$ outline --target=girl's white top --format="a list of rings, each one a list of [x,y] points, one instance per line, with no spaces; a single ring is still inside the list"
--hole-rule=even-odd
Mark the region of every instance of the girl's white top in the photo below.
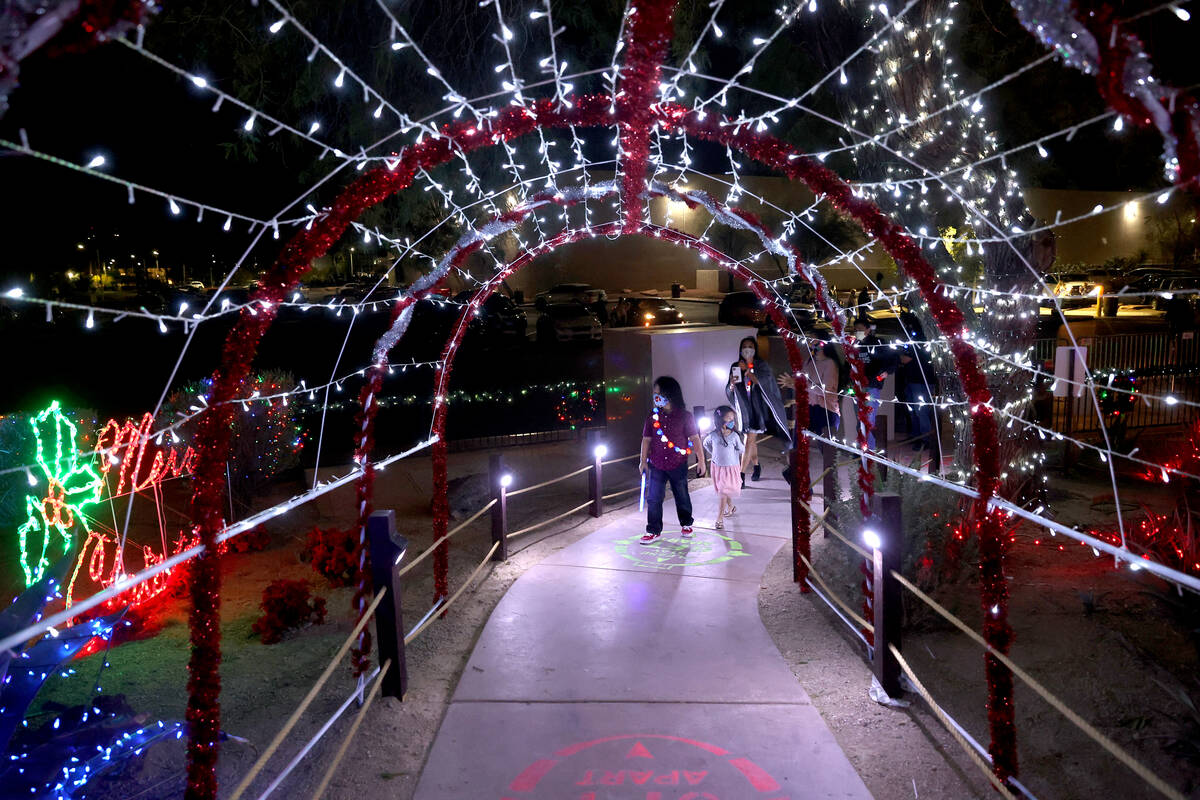
[[[735,467],[740,467],[744,450],[741,434],[729,430],[723,438],[721,431],[715,430],[706,435],[703,441],[704,450],[709,454],[712,466]]]

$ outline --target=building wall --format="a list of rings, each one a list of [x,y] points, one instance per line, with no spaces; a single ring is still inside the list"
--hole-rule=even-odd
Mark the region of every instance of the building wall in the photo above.
[[[1167,203],[1159,205],[1154,198],[1138,199],[1140,193],[1116,191],[1083,191],[1044,189],[1025,189],[1024,196],[1031,213],[1043,224],[1080,217],[1084,218],[1056,229],[1057,264],[1101,265],[1114,257],[1134,257],[1144,251],[1147,263],[1170,263],[1173,255],[1157,240],[1154,219],[1174,221],[1175,213],[1194,215],[1181,193],[1173,193]],[[1092,215],[1092,210],[1098,205],[1105,207],[1120,205],[1116,211]]]

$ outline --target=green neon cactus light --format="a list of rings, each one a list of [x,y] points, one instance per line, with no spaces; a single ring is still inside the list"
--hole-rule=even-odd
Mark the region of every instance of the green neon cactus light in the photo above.
[[[48,557],[56,533],[64,554],[69,553],[74,543],[73,531],[77,524],[85,533],[89,530],[82,509],[100,500],[103,481],[90,464],[79,465],[75,446],[76,426],[62,414],[58,401],[53,401],[49,407],[30,419],[36,443],[36,464],[47,484],[45,497],[26,494],[27,520],[18,528],[21,562],[27,587],[40,580],[44,571],[51,563]],[[40,553],[35,544],[32,553],[30,547],[31,536],[41,535]],[[48,453],[46,443],[53,440],[52,451]],[[38,483],[30,472],[33,486]]]

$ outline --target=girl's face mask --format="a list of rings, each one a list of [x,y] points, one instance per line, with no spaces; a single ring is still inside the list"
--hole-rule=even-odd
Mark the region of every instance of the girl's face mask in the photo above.
[[[729,420],[724,423],[725,428],[732,431],[735,428],[736,424],[735,420]]]
[[[664,407],[667,403],[667,399],[662,395],[656,392],[653,396],[653,403],[656,408],[660,408]]]
[[[756,351],[752,348],[742,348],[740,352],[743,359],[747,361],[752,361]]]

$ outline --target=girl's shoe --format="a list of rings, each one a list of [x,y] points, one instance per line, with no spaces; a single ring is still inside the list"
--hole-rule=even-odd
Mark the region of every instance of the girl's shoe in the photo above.
[[[750,480],[758,482],[761,478],[761,464],[755,464]]]
[[[713,526],[717,530],[724,530],[724,524],[722,519],[718,518]]]
[[[733,516],[736,512],[736,506],[731,506],[725,513],[725,517],[729,517]]]

